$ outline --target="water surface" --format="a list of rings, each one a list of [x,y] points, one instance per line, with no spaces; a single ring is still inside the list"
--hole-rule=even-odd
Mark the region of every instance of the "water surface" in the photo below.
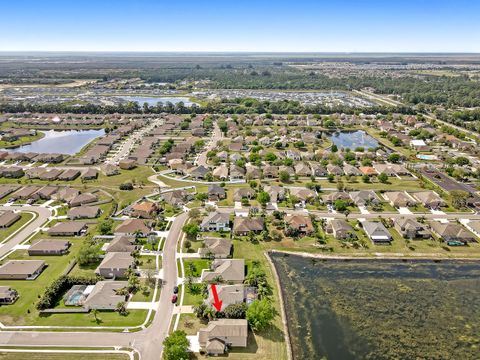
[[[60,131],[54,130],[42,131],[45,135],[44,137],[31,143],[12,149],[7,150],[11,152],[21,152],[25,153],[29,152],[40,153],[57,153],[71,155],[75,154],[91,141],[96,138],[105,134],[104,128],[97,130],[70,130]]]
[[[445,261],[438,263],[431,261],[392,261],[382,260],[322,261],[290,255],[286,257],[282,254],[271,254],[279,276],[284,297],[290,335],[295,359],[478,359],[480,354],[480,262]]]

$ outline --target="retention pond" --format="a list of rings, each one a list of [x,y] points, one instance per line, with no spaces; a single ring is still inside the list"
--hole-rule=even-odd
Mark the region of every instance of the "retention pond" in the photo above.
[[[478,359],[480,352],[480,262],[467,261],[375,260],[324,260],[274,252],[271,256],[279,277],[285,305],[294,359]]]

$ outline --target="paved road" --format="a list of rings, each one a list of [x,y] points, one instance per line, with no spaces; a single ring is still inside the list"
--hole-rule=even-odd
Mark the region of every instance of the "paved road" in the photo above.
[[[39,227],[45,223],[52,214],[52,211],[48,208],[36,206],[0,206],[0,210],[19,210],[33,212],[37,213],[37,217],[19,232],[8,240],[6,243],[0,245],[0,257],[4,256],[7,253],[17,245],[24,241],[29,236]]]
[[[153,321],[147,329],[135,333],[93,332],[49,332],[27,331],[0,331],[0,345],[19,346],[53,346],[76,347],[97,347],[132,346],[140,352],[142,360],[159,360],[161,355],[163,341],[168,334],[170,323],[175,307],[171,302],[171,296],[177,281],[176,250],[177,242],[181,235],[181,229],[187,218],[189,213],[182,213],[173,222],[163,250],[163,266],[164,282],[159,301]]]
[[[222,139],[222,133],[216,122],[214,124],[214,128],[212,134],[212,136],[204,150],[198,157],[196,161],[196,165],[200,166],[201,165],[207,167],[207,153],[215,148],[218,141]]]

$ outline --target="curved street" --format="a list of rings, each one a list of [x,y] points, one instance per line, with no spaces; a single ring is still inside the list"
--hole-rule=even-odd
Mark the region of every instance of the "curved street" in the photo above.
[[[24,241],[33,233],[47,221],[52,214],[51,210],[45,207],[35,206],[0,206],[0,210],[18,210],[26,212],[32,212],[36,213],[36,218],[30,222],[6,242],[0,245],[0,258],[2,257],[10,251],[17,245]]]

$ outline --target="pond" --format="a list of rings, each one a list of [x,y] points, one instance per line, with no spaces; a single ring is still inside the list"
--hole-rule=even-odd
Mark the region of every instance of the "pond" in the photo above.
[[[104,128],[97,130],[70,130],[60,131],[54,130],[42,131],[45,135],[44,137],[29,144],[23,145],[19,147],[7,150],[11,152],[21,152],[25,153],[29,152],[40,153],[56,153],[72,155],[79,151],[92,140],[105,134]]]
[[[157,105],[158,101],[164,104],[164,106],[167,102],[171,102],[174,105],[182,101],[186,107],[191,106],[195,103],[190,101],[188,97],[152,97],[132,96],[121,96],[120,99],[127,101],[138,102],[141,107],[144,103],[148,103],[151,106]]]
[[[372,136],[368,135],[365,131],[359,130],[355,131],[344,131],[336,132],[329,136],[329,139],[339,148],[348,148],[352,150],[358,147],[362,147],[366,150],[370,148],[375,148],[379,146],[379,143]]]
[[[478,359],[480,336],[480,262],[444,261],[440,262],[415,260],[408,261],[396,260],[323,260],[276,253],[270,254],[279,276],[286,309],[294,359],[450,359]]]

